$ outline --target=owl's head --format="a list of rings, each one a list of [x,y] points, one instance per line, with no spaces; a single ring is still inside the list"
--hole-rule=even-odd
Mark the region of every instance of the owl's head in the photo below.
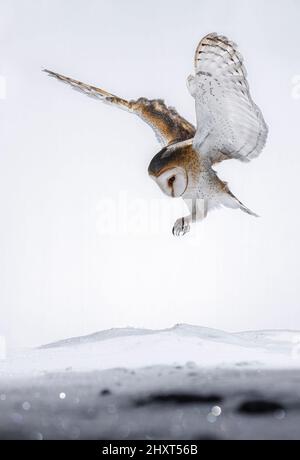
[[[188,175],[185,167],[180,160],[178,152],[174,151],[170,152],[165,148],[152,159],[148,168],[148,172],[150,176],[158,185],[165,194],[171,197],[179,197],[183,195],[187,188],[188,184]]]

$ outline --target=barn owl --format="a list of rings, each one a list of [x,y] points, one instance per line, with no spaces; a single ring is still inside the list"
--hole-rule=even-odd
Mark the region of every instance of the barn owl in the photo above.
[[[181,197],[187,205],[190,214],[177,220],[173,228],[173,235],[178,236],[186,234],[190,229],[191,223],[203,220],[211,209],[222,206],[241,210],[253,216],[258,216],[233,195],[226,182],[221,181],[213,168],[214,164],[230,159],[237,159],[244,162],[248,162],[259,155],[266,144],[268,129],[260,110],[251,97],[245,68],[243,64],[243,59],[237,49],[237,45],[224,36],[212,33],[202,39],[196,49],[194,61],[195,73],[189,76],[187,82],[189,91],[195,102],[197,124],[196,128],[177,113],[173,107],[167,107],[162,99],[150,100],[145,97],[128,101],[98,88],[45,69],[48,74],[89,96],[126,110],[137,115],[153,129],[162,149],[154,156],[149,165],[148,172],[163,192],[170,197]]]

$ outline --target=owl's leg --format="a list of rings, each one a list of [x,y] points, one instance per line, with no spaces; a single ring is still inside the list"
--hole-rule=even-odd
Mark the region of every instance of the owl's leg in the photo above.
[[[173,235],[179,237],[179,236],[183,236],[190,231],[191,217],[192,216],[187,216],[177,219],[177,220],[174,225],[172,231]]]
[[[173,227],[172,232],[174,236],[183,236],[190,231],[191,224],[198,222],[202,220],[206,217],[208,208],[208,204],[207,200],[203,199],[186,199],[184,200],[190,211],[190,215],[177,219]]]

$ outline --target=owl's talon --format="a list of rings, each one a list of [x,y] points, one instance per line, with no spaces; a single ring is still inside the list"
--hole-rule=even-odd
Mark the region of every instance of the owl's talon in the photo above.
[[[190,226],[189,222],[187,218],[179,218],[175,223],[172,230],[173,235],[177,237],[183,236],[190,231]]]

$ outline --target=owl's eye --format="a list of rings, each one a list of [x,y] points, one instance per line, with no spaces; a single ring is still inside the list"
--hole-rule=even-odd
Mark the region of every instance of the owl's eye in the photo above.
[[[171,187],[172,187],[174,182],[176,178],[177,177],[173,176],[172,177],[168,179],[168,186]]]
[[[176,166],[161,172],[161,174],[157,177],[155,177],[155,180],[163,192],[167,195],[171,197],[179,197],[183,195],[187,187],[188,181],[186,170],[180,166]]]

